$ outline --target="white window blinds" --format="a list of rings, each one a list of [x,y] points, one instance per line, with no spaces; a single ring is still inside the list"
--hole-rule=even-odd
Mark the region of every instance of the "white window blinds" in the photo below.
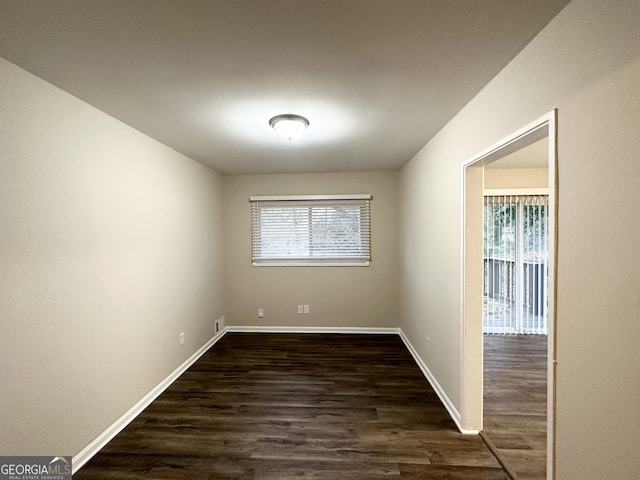
[[[251,197],[252,261],[254,265],[368,265],[371,259],[370,195],[355,195],[327,196],[311,196]]]
[[[488,334],[547,334],[548,278],[548,195],[542,195],[495,195],[485,196],[484,209],[484,280],[483,333]]]

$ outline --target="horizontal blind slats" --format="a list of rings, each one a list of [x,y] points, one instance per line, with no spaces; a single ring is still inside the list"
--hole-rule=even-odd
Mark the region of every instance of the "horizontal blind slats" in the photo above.
[[[251,201],[252,255],[252,261],[257,262],[268,260],[348,260],[369,261],[371,257],[370,204],[369,199],[354,199],[302,200],[285,200]]]

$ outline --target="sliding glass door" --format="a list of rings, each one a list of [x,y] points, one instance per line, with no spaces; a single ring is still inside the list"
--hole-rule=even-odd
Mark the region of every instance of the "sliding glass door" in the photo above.
[[[484,285],[483,330],[484,334],[547,334],[548,220],[548,195],[519,196],[515,195],[485,196],[484,211]]]

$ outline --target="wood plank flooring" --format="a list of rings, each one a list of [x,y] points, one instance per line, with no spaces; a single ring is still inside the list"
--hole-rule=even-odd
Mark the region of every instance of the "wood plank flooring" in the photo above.
[[[461,435],[397,335],[268,334],[228,333],[99,453],[74,475],[74,479],[239,479],[246,480],[329,479],[372,480],[384,478],[458,480],[509,480],[507,476],[480,437]]]
[[[546,476],[547,344],[547,337],[528,335],[500,336],[489,335],[484,337],[484,432],[494,444],[510,470],[514,471],[518,480],[544,480]]]

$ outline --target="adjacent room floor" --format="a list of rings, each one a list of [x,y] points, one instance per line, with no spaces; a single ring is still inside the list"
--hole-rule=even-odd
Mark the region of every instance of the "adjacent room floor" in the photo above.
[[[546,479],[547,385],[547,337],[540,335],[484,335],[484,432],[495,445],[499,453],[510,470],[514,471],[518,480],[542,480]]]
[[[261,479],[265,480],[308,479],[353,479],[372,480],[384,478],[470,480],[509,480],[507,475],[480,437],[460,434],[399,337],[395,335],[266,334],[228,333],[137,418],[76,474],[73,479]]]

